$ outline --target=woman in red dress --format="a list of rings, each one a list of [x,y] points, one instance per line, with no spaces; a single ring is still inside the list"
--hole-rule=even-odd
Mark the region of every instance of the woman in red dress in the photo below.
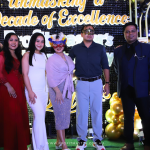
[[[21,58],[22,60],[21,49],[19,43],[19,39],[15,33],[11,33],[7,34],[4,40],[3,50],[0,53],[0,147],[4,147],[5,150],[27,150],[27,145],[31,144],[30,143],[30,135],[29,128],[28,115],[26,101],[24,91],[24,87],[23,78],[21,74]]]

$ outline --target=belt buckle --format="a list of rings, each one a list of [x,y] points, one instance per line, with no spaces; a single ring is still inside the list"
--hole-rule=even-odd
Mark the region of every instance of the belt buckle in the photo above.
[[[95,81],[95,78],[91,78],[90,77],[89,82],[91,82]]]
[[[97,77],[91,78],[92,79],[88,82],[92,82],[99,79],[99,76],[95,76]]]
[[[89,82],[93,82],[90,78],[89,81]]]

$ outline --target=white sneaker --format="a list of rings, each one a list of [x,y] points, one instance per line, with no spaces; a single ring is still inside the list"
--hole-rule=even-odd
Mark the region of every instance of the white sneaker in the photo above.
[[[85,150],[83,149],[87,147],[87,146],[85,141],[81,140],[79,142],[78,140],[78,145],[76,146],[76,150]]]
[[[93,148],[94,147],[98,150],[107,150],[105,148],[102,144],[100,140],[96,140],[93,144]]]

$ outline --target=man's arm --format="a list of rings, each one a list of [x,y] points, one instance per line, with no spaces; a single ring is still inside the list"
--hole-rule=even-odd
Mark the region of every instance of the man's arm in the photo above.
[[[73,49],[73,47],[69,52],[69,56],[70,56],[73,61],[75,57]],[[75,71],[74,69],[73,74],[73,78],[76,78]]]
[[[109,80],[109,69],[105,69],[103,70],[105,79],[104,91],[105,95],[108,95],[110,92],[110,90],[109,83],[110,85]]]
[[[73,47],[69,52],[69,56],[70,56],[73,61],[75,57]]]
[[[103,49],[101,55],[101,65],[104,73],[105,83],[103,91],[105,94],[106,95],[108,95],[110,92],[109,83],[110,85],[109,80],[109,70],[108,59],[106,53],[105,47],[103,45]]]

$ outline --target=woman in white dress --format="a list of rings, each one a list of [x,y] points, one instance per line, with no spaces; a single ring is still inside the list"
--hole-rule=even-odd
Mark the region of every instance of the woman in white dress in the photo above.
[[[22,61],[22,69],[25,85],[26,86],[25,91],[26,98],[28,103],[32,110],[34,115],[32,131],[32,138],[33,146],[34,150],[49,150],[47,139],[45,123],[45,117],[46,107],[48,99],[48,94],[46,90],[46,86],[47,86],[45,70],[46,62],[47,59],[44,53],[45,44],[45,40],[44,36],[40,33],[34,33],[31,38],[29,44],[28,50],[24,55]]]

